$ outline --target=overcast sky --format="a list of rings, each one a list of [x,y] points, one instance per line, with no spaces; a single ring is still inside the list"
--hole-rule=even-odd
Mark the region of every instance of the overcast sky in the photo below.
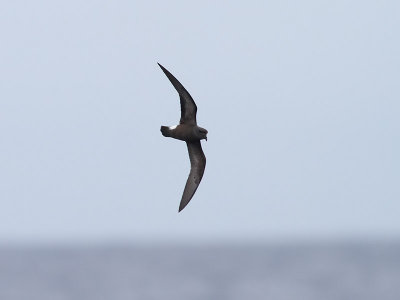
[[[130,241],[256,239],[261,240],[303,238],[364,237],[400,237],[400,1],[239,1],[235,2],[197,1],[38,1],[2,1],[0,13],[0,242]],[[203,142],[203,149],[207,157],[207,166],[203,180],[196,194],[184,211],[178,214],[178,207],[190,166],[185,143],[162,137],[159,126],[178,124],[180,115],[179,98],[173,87],[159,68],[157,62],[163,64],[188,89],[198,105],[197,123],[209,131],[208,142]]]

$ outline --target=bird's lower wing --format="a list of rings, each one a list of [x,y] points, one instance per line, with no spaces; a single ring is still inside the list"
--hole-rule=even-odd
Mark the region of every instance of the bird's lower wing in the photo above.
[[[202,150],[200,140],[195,142],[186,142],[189,154],[190,161],[191,165],[191,170],[185,186],[179,208],[180,212],[189,203],[197,189],[200,183],[203,176],[206,164],[206,158]]]

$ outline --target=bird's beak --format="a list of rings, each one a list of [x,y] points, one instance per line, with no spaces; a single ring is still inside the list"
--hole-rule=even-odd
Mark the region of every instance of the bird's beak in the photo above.
[[[206,140],[207,142],[207,137],[205,138]]]

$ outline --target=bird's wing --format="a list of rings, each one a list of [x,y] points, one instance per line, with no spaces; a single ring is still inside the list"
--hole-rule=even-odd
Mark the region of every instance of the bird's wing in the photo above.
[[[186,142],[189,154],[190,161],[191,165],[191,170],[185,186],[185,187],[180,204],[179,211],[181,211],[190,201],[198,187],[203,176],[206,164],[206,158],[202,150],[200,141],[193,142]]]
[[[180,98],[181,111],[181,115],[180,124],[190,124],[195,125],[197,124],[196,119],[197,107],[192,97],[179,81],[166,69],[162,65],[158,63],[158,64],[168,78],[179,94]]]

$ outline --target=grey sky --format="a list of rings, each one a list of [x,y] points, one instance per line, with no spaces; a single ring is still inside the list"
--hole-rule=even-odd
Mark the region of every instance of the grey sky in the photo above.
[[[181,240],[203,238],[218,239],[365,236],[398,236],[400,232],[400,118],[400,5],[398,1],[290,1],[218,3],[214,1],[163,1],[142,3],[131,1],[5,1],[0,10],[0,241],[32,241],[174,239]],[[179,97],[155,62],[160,62],[176,76],[193,96],[198,106],[198,123],[209,130],[209,141],[202,144],[208,160],[203,181],[189,206],[181,214],[176,213],[189,168],[185,143],[161,137],[159,125],[175,125],[180,118]]]

